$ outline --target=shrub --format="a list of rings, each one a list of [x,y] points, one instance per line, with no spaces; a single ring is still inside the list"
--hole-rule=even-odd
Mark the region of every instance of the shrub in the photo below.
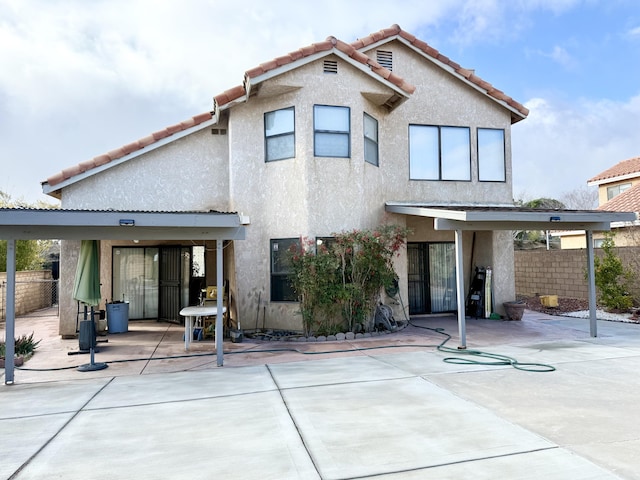
[[[595,284],[599,293],[598,301],[605,308],[611,310],[629,310],[633,305],[633,299],[629,292],[629,284],[633,279],[634,275],[632,271],[624,267],[620,258],[616,254],[614,250],[615,244],[614,239],[615,233],[607,232],[604,237],[602,248],[604,254],[602,258],[596,257],[594,260]]]
[[[34,337],[33,331],[29,336],[23,335],[15,339],[15,356],[28,356],[34,353],[37,347],[41,340],[35,341],[33,337]],[[0,357],[4,358],[6,355],[6,345],[5,341],[0,341]]]
[[[317,246],[315,241],[303,238],[299,247],[293,247],[290,253],[293,273],[290,277],[294,290],[298,295],[306,333],[315,330],[319,332],[335,332],[345,329],[349,331],[367,331],[371,329],[371,322],[382,288],[391,286],[396,277],[392,264],[393,257],[405,243],[408,231],[405,227],[385,225],[373,231],[357,230],[336,234],[328,246],[324,244]]]

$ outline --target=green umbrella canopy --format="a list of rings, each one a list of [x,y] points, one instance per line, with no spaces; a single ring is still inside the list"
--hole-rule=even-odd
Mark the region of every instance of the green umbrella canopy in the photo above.
[[[90,306],[97,306],[101,301],[99,262],[98,244],[96,240],[82,240],[81,246],[74,283],[74,299],[84,303]]]

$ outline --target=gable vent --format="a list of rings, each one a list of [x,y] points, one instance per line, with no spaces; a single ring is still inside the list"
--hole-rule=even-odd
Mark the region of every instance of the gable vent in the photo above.
[[[328,73],[337,74],[338,72],[338,68],[337,61],[335,60],[325,60],[323,66],[323,71],[324,73]]]
[[[393,72],[393,55],[391,51],[377,50],[376,54],[377,56],[377,62],[383,67]]]

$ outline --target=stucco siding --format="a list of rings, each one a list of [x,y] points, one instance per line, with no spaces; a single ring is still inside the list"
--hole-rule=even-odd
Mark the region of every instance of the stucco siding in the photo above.
[[[206,128],[185,137],[103,171],[100,175],[93,175],[64,189],[61,204],[62,208],[95,209],[179,210],[216,210],[227,211],[229,202],[228,159],[226,135],[212,135],[210,129]]]

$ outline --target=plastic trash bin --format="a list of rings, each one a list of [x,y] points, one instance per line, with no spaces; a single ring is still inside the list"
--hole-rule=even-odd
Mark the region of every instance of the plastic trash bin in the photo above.
[[[122,333],[128,331],[129,309],[129,302],[115,302],[106,304],[107,312],[107,325],[108,333]]]

